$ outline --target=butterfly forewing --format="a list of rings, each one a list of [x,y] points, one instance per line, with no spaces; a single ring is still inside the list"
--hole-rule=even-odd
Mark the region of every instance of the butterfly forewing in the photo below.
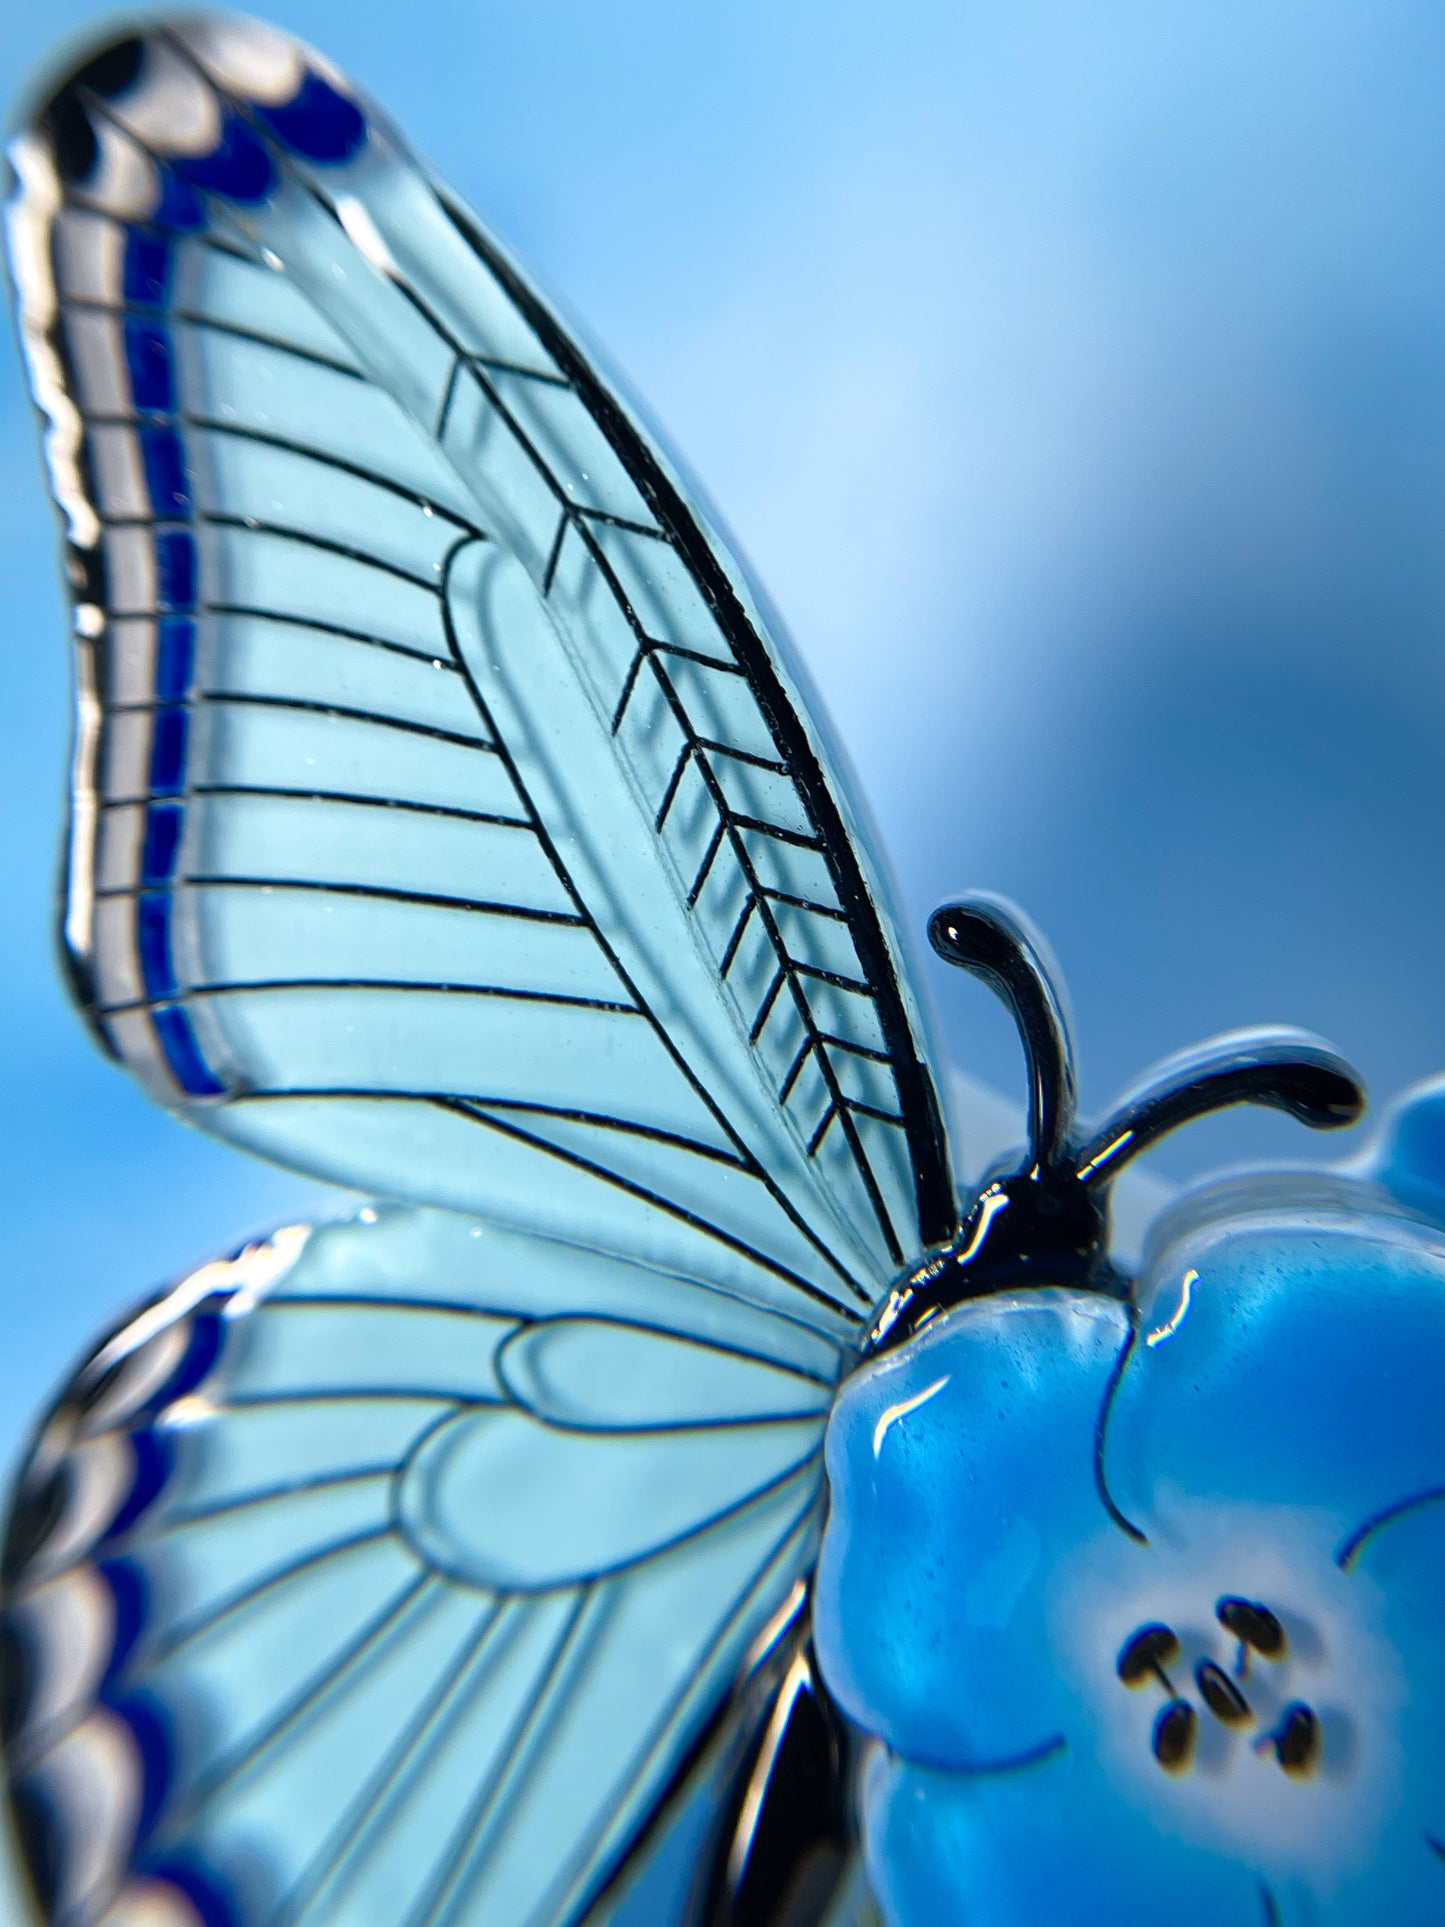
[[[71,547],[82,696],[66,934],[98,1028],[150,1089],[209,1128],[293,1165],[361,1187],[473,1209],[736,1280],[743,1268],[854,1312],[954,1221],[945,1147],[891,922],[818,738],[738,569],[624,406],[481,226],[424,173],[393,132],[290,41],[237,22],[191,21],[90,63],[17,144],[13,244],[24,338]]]

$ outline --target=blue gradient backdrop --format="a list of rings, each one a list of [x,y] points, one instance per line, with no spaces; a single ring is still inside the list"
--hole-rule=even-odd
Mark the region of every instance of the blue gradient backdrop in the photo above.
[[[1165,1050],[1236,1022],[1283,1018],[1317,1027],[1358,1058],[1379,1096],[1445,1064],[1445,893],[1439,872],[1445,817],[1445,10],[1404,0],[1219,0],[1208,9],[1054,0],[736,1],[731,5],[298,1],[281,16],[378,92],[444,171],[590,324],[708,484],[788,619],[873,802],[914,930],[949,888],[984,884],[1017,897],[1048,931],[1071,981],[1090,1105]],[[207,1143],[156,1113],[93,1052],[65,1004],[52,959],[52,898],[67,726],[67,669],[52,527],[15,360],[0,357],[0,573],[5,679],[0,711],[0,1169],[4,1342],[0,1344],[0,1453],[93,1329],[139,1293],[253,1227],[316,1205],[315,1189]],[[1001,1085],[1017,1079],[1013,1041],[982,993],[928,965],[944,1032],[957,1061]],[[0,92],[10,97],[51,42],[95,10],[55,0],[0,15]],[[1243,1150],[1298,1148],[1290,1126],[1238,1122],[1201,1129],[1160,1160],[1176,1176]]]

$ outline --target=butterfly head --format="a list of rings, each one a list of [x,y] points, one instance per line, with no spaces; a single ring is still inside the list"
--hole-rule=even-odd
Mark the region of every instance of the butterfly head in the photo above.
[[[1360,1077],[1332,1048],[1306,1031],[1278,1028],[1233,1032],[1166,1060],[1122,1096],[1099,1125],[1086,1130],[1077,1118],[1074,1052],[1058,971],[1043,940],[1016,908],[1001,899],[979,895],[940,907],[930,920],[929,939],[942,959],[983,979],[1009,1007],[1021,1036],[1029,1078],[1028,1139],[1019,1160],[986,1181],[953,1244],[936,1252],[892,1289],[865,1342],[864,1355],[873,1355],[904,1342],[955,1304],[1028,1285],[1070,1286],[1126,1298],[1130,1283],[1109,1256],[1109,1202],[1113,1181],[1131,1160],[1182,1123],[1235,1104],[1254,1103],[1282,1110],[1315,1129],[1350,1126],[1362,1116],[1366,1098]]]

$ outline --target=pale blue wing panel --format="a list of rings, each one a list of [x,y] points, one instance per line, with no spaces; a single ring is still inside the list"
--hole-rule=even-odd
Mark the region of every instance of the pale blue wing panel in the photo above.
[[[956,1216],[943,1134],[894,931],[872,862],[779,646],[706,516],[586,357],[495,244],[336,76],[288,39],[242,23],[192,20],[103,52],[16,141],[11,237],[24,341],[70,547],[81,690],[66,933],[84,995],[106,1041],[157,1095],[220,1134],[350,1185],[467,1208],[675,1266],[820,1317],[849,1319]]]
[[[712,1289],[437,1212],[391,1208],[309,1232],[296,1228],[195,1274],[109,1341],[78,1374],[39,1434],[12,1507],[4,1558],[5,1759],[20,1836],[46,1918],[75,1927],[156,1920],[168,1927],[540,1927],[580,1920],[671,1786],[690,1750],[796,1609],[815,1553],[822,1490],[821,1435],[841,1359],[815,1332]]]

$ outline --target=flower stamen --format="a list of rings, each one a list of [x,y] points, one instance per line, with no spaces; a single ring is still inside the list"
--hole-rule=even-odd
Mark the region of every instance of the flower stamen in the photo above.
[[[1269,1608],[1259,1603],[1235,1596],[1224,1596],[1217,1603],[1215,1611],[1219,1623],[1246,1646],[1268,1659],[1277,1660],[1283,1657],[1287,1647],[1287,1640],[1282,1624]]]
[[[1117,1663],[1117,1676],[1127,1686],[1135,1688],[1151,1676],[1158,1680],[1173,1700],[1176,1694],[1164,1667],[1178,1657],[1180,1645],[1177,1635],[1167,1625],[1151,1622],[1130,1637],[1121,1651]]]
[[[1312,1771],[1317,1762],[1320,1743],[1320,1728],[1318,1718],[1311,1708],[1298,1701],[1286,1706],[1278,1727],[1272,1737],[1276,1757],[1282,1769],[1292,1777],[1304,1777]]]
[[[1196,1666],[1195,1677],[1200,1694],[1209,1710],[1225,1725],[1236,1726],[1250,1722],[1254,1716],[1251,1708],[1238,1687],[1215,1661],[1203,1658]]]
[[[1152,1748],[1155,1758],[1165,1771],[1178,1774],[1186,1771],[1192,1760],[1197,1729],[1197,1715],[1188,1701],[1177,1697],[1170,1700],[1157,1716],[1153,1729]]]
[[[1171,1628],[1158,1622],[1145,1625],[1132,1635],[1121,1650],[1116,1665],[1118,1678],[1128,1687],[1136,1689],[1152,1677],[1169,1697],[1153,1723],[1151,1742],[1153,1754],[1160,1766],[1173,1775],[1186,1771],[1192,1762],[1198,1726],[1197,1712],[1189,1702],[1177,1694],[1165,1667],[1180,1656],[1180,1640]]]

